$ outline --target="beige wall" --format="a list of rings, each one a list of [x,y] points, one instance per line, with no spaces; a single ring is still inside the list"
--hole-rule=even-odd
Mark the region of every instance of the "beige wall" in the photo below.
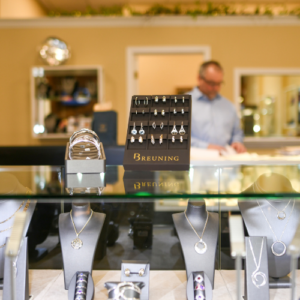
[[[177,88],[183,88],[194,87],[198,81],[196,80],[199,67],[203,61],[203,55],[199,54],[177,54],[159,55],[156,54],[152,55],[138,55],[138,86],[139,94],[176,94]]]
[[[201,27],[145,27],[54,28],[0,28],[0,46],[0,137],[0,145],[29,145],[62,144],[66,141],[41,141],[31,138],[30,113],[30,92],[29,87],[30,67],[42,64],[37,54],[37,47],[48,35],[57,36],[68,42],[72,47],[73,55],[68,64],[75,65],[90,65],[97,64],[103,66],[105,81],[105,99],[112,102],[119,115],[118,127],[119,133],[118,142],[124,145],[127,120],[126,105],[126,48],[130,46],[164,46],[207,45],[211,47],[212,57],[223,64],[225,71],[225,84],[222,89],[223,95],[232,100],[233,96],[233,72],[235,67],[281,67],[285,68],[300,67],[300,42],[298,38],[300,31],[300,26],[261,26],[227,27],[223,26]]]
[[[46,12],[40,4],[35,0],[0,0],[0,18],[31,18],[45,16]]]

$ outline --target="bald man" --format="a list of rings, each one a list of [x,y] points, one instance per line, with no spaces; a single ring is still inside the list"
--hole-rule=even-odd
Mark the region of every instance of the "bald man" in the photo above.
[[[220,64],[215,61],[209,61],[201,64],[198,76],[198,86],[188,93],[192,96],[192,126],[191,137],[192,135],[191,145],[194,147],[218,150],[220,152],[225,149],[225,145],[231,145],[237,153],[242,153],[247,151],[243,143],[243,133],[240,127],[240,121],[237,115],[234,105],[228,100],[219,94],[223,80],[223,70]]]

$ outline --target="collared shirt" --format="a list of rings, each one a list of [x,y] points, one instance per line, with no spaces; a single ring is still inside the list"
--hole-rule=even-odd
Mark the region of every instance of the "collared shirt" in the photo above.
[[[196,86],[192,91],[188,92],[192,97],[192,115],[191,138],[191,146],[201,148],[206,148],[210,144],[214,144],[222,146],[229,145],[234,142],[243,142],[243,133],[240,127],[240,121],[237,115],[235,107],[230,101],[218,94],[215,98],[211,100],[204,95]]]

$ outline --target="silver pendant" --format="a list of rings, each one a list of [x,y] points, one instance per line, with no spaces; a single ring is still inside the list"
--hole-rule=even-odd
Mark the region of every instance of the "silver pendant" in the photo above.
[[[204,254],[207,250],[207,245],[202,239],[198,241],[195,245],[195,251],[200,254]]]
[[[277,216],[278,219],[280,220],[284,220],[286,217],[286,215],[284,211],[278,211]]]
[[[266,275],[264,273],[260,272],[253,272],[251,276],[252,281],[254,285],[258,288],[265,285],[266,283]],[[262,279],[262,283],[258,284],[259,280],[258,277],[260,276]]]
[[[272,252],[274,255],[279,257],[284,255],[286,252],[286,245],[281,241],[276,241],[272,244],[271,248]],[[282,244],[284,248],[282,252],[280,253],[275,252],[274,248],[275,244],[278,244],[276,243]]]
[[[71,244],[72,248],[76,250],[80,249],[83,245],[83,242],[78,237],[72,241]]]

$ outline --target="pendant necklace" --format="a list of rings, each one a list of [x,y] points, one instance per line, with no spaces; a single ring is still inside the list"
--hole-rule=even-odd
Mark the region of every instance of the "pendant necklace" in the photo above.
[[[253,258],[256,268],[254,272],[252,273],[251,278],[254,285],[258,288],[265,285],[266,283],[266,275],[262,272],[258,272],[260,268],[262,255],[263,247],[264,243],[264,239],[262,239],[262,240],[259,259],[258,263],[257,263],[254,252],[253,247],[251,242],[251,238],[249,238],[249,243]],[[258,278],[259,276],[262,277],[262,283],[258,284]]]
[[[272,253],[276,256],[283,256],[286,252],[286,246],[284,242],[282,242],[282,238],[284,234],[286,228],[289,222],[293,212],[295,204],[295,200],[294,199],[292,209],[289,217],[283,230],[281,235],[279,239],[278,238],[275,233],[271,225],[262,209],[262,208],[259,202],[257,201],[258,204],[261,210],[261,211],[265,218],[272,232],[276,239],[276,241],[272,244],[271,249]],[[275,251],[274,247],[277,243],[282,244],[284,248],[282,252],[278,253]]]
[[[287,204],[282,210],[278,209],[271,204],[268,200],[266,200],[270,206],[274,208],[277,212],[277,218],[280,220],[284,220],[286,217],[285,209],[288,207],[291,201],[291,199]],[[256,187],[258,191],[261,191],[266,192],[261,188],[259,187],[257,182],[255,182]],[[253,189],[255,193],[254,185],[253,188]]]
[[[83,243],[81,239],[79,237],[80,234],[84,229],[87,225],[91,219],[93,214],[93,210],[91,210],[91,212],[90,216],[85,224],[82,229],[78,232],[77,232],[75,224],[73,220],[72,213],[72,209],[70,212],[70,216],[74,229],[75,232],[77,237],[71,242],[71,246],[76,250],[80,249],[83,245]]]
[[[209,212],[207,210],[207,216],[203,231],[201,237],[200,237],[195,229],[188,218],[186,214],[186,210],[185,209],[184,213],[187,220],[189,224],[199,239],[199,240],[195,245],[194,247],[196,252],[199,254],[204,254],[207,250],[207,245],[202,239],[203,236],[206,228],[209,216]]]

